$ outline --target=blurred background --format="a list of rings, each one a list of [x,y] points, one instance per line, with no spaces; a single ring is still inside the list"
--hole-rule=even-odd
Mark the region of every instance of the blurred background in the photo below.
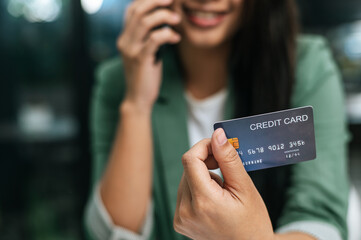
[[[84,239],[82,224],[82,214],[89,191],[89,186],[91,162],[88,127],[89,104],[93,83],[93,72],[96,65],[106,59],[117,55],[115,40],[121,30],[124,10],[129,1],[125,0],[0,0],[0,7],[0,239]],[[350,175],[354,186],[361,192],[361,0],[299,0],[303,32],[320,34],[327,37],[343,76],[343,82],[347,97],[346,107],[350,130],[353,136],[350,146]]]

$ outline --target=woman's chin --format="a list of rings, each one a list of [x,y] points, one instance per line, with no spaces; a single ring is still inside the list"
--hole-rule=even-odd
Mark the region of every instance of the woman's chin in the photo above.
[[[219,35],[217,36],[209,36],[206,34],[202,35],[188,35],[183,37],[183,41],[184,41],[188,44],[194,47],[201,48],[213,48],[218,47],[224,44],[227,41],[224,39],[219,37]]]

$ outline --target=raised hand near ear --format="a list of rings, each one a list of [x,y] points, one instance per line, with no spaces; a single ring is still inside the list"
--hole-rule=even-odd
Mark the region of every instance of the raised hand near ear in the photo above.
[[[119,37],[117,41],[117,47],[123,58],[127,86],[126,97],[124,101],[130,102],[132,106],[138,107],[142,110],[151,110],[155,101],[158,96],[161,83],[162,73],[162,61],[155,61],[156,57],[156,53],[160,46],[167,43],[172,44],[178,43],[182,39],[180,35],[170,28],[155,28],[165,24],[172,26],[177,25],[181,20],[181,16],[168,8],[174,0],[136,0],[130,4],[126,12],[124,31]]]

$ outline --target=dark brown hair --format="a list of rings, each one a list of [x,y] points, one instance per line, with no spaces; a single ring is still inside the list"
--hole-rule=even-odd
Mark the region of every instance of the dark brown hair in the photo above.
[[[235,113],[237,117],[285,109],[290,107],[290,100],[293,88],[295,76],[295,67],[296,41],[298,30],[298,17],[296,3],[292,0],[244,0],[242,14],[241,27],[235,38],[234,43],[235,52],[233,56],[233,76],[235,80],[236,111]]]

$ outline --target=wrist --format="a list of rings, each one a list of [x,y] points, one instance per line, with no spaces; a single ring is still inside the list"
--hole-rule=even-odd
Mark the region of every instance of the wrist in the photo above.
[[[279,240],[280,239],[278,235],[279,234],[273,233],[273,238],[271,239],[275,240]]]
[[[274,234],[274,240],[315,240],[317,239],[307,233],[299,232],[294,231],[296,232],[280,233]]]
[[[147,104],[144,103],[140,101],[136,101],[128,99],[125,99],[121,104],[119,109],[122,116],[131,114],[132,115],[136,115],[139,117],[143,116],[146,117],[151,116],[152,110],[153,105]]]
[[[278,236],[277,235],[273,230],[272,232],[271,232],[264,237],[263,239],[275,240],[279,240]]]

